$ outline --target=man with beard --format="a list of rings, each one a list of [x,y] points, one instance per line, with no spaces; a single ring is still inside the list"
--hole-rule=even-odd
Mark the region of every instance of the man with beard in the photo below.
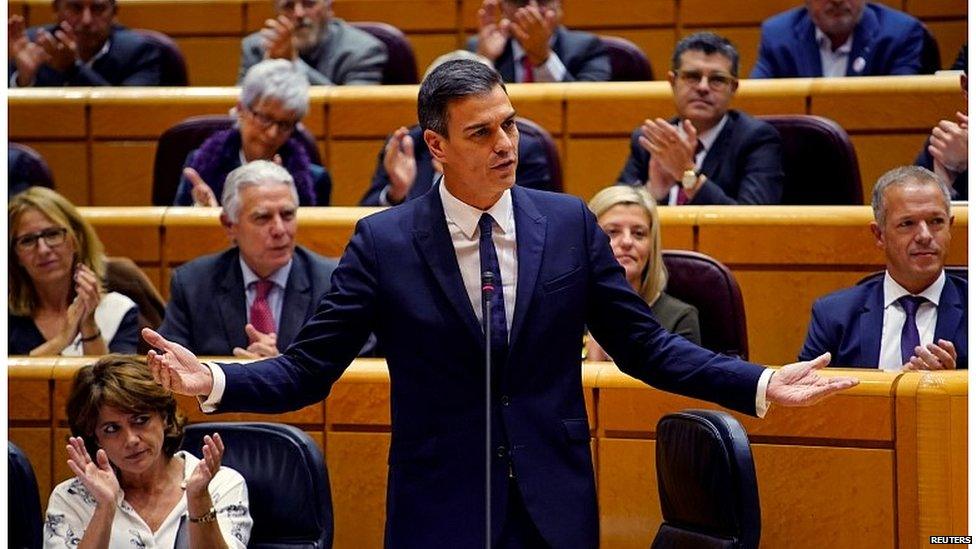
[[[275,0],[276,18],[266,20],[263,29],[248,36],[242,41],[242,54],[238,80],[240,84],[249,68],[264,59],[286,59],[296,62],[307,75],[311,85],[381,84],[382,70],[387,60],[387,52],[384,44],[369,34],[351,26],[340,19],[333,17],[332,0]]]
[[[14,15],[8,21],[8,82],[10,87],[91,86],[153,86],[161,84],[161,53],[159,48],[141,35],[115,24],[117,9],[115,0],[55,0],[53,4],[56,20],[55,24],[26,30],[22,16]]]

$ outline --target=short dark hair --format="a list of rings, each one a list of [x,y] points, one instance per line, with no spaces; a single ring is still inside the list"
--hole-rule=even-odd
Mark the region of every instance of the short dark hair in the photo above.
[[[726,38],[711,32],[698,32],[682,39],[676,46],[672,56],[671,65],[672,70],[676,71],[680,68],[681,56],[685,51],[700,51],[708,55],[718,53],[729,59],[732,64],[731,72],[733,76],[738,76],[739,54],[734,45]]]
[[[507,91],[500,75],[496,70],[479,62],[468,59],[459,59],[446,62],[435,69],[420,84],[417,109],[419,122],[422,129],[434,131],[444,136],[448,135],[448,123],[447,108],[451,101],[474,95],[487,95],[498,86]]]

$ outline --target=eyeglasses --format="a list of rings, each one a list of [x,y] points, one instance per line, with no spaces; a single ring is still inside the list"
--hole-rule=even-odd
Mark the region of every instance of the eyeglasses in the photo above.
[[[286,133],[293,131],[298,123],[298,121],[284,120],[277,120],[268,115],[249,108],[245,109],[250,113],[252,117],[262,130],[268,130],[272,125],[276,126],[279,132]]]
[[[304,0],[298,1],[290,0],[286,0],[278,4],[278,10],[283,13],[289,14],[294,12],[296,6],[300,4],[305,11],[314,9],[320,4],[321,0]]]
[[[720,91],[728,89],[738,79],[729,74],[723,73],[719,73],[705,74],[697,70],[679,70],[677,73],[678,78],[684,83],[690,86],[696,86],[705,78],[710,89],[716,91]]]
[[[17,250],[21,252],[29,252],[36,248],[40,239],[43,239],[46,245],[51,248],[62,245],[66,241],[67,229],[62,227],[51,228],[21,236],[14,240],[14,244]]]

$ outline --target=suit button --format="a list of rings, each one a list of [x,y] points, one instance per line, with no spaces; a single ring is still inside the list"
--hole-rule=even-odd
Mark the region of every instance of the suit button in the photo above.
[[[507,395],[503,395],[500,400],[502,405],[507,407],[510,403],[510,399]]]
[[[497,457],[502,458],[506,457],[508,452],[507,448],[504,446],[501,446],[497,447],[496,452]]]

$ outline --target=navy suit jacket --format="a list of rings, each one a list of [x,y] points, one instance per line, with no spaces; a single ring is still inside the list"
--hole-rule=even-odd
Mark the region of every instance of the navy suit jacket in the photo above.
[[[553,33],[555,37],[551,48],[566,68],[566,72],[563,82],[580,81],[611,81],[611,67],[609,55],[598,36],[587,32],[570,30],[560,24]],[[512,47],[512,40],[510,37],[500,57],[495,60],[495,68],[501,75],[504,82],[511,83],[516,81],[515,74],[516,70]],[[477,36],[468,39],[467,50],[477,52]]]
[[[167,305],[164,321],[158,330],[163,336],[186,347],[198,355],[230,356],[235,347],[247,348],[248,338],[244,329],[247,319],[245,292],[239,258],[239,249],[235,247],[223,252],[198,258],[177,268],[171,278],[170,300]],[[312,313],[321,298],[330,288],[330,279],[337,262],[296,246],[283,300],[281,317],[277,334],[277,346],[281,352],[292,342],[300,328]]]
[[[386,541],[392,547],[478,547],[483,545],[485,464],[484,337],[463,284],[436,184],[425,196],[360,220],[333,277],[333,287],[283,356],[246,365],[224,364],[227,383],[218,411],[285,412],[325,399],[372,329],[386,353],[390,376],[392,432],[387,500]],[[755,398],[761,367],[709,352],[659,327],[645,301],[630,288],[601,228],[580,198],[515,186],[511,189],[517,238],[518,278],[508,357],[493,369],[492,480],[493,530],[497,537],[506,512],[509,462],[532,520],[552,548],[598,546],[598,514],[588,425],[581,380],[580,345],[586,324],[622,370],[656,387],[714,401],[746,414],[755,414]]]
[[[827,351],[832,353],[831,366],[878,368],[880,354],[883,313],[883,276],[878,276],[856,286],[830,294],[819,299],[814,303],[807,337],[799,356],[799,360],[809,360]],[[962,278],[947,274],[938,309],[934,340],[943,339],[953,342],[957,353],[957,368],[968,368],[968,319],[967,308],[968,282]]]
[[[519,185],[542,190],[552,190],[552,178],[546,158],[544,145],[541,140],[527,133],[520,131],[516,177]],[[405,200],[410,200],[426,194],[433,184],[435,175],[431,154],[423,138],[423,131],[418,124],[410,128],[409,133],[414,143],[414,154],[417,170],[415,181]],[[360,206],[380,206],[380,194],[391,182],[383,164],[385,155],[385,145],[380,151],[370,187],[360,202]]]
[[[924,29],[919,21],[911,16],[883,5],[869,2],[865,6],[861,19],[855,27],[846,76],[909,75],[920,73]],[[818,77],[823,75],[822,63],[815,37],[815,27],[805,7],[798,7],[773,16],[763,22],[757,62],[751,73],[750,78]],[[863,67],[855,66],[855,59],[863,59]]]
[[[729,110],[728,120],[704,158],[700,172],[707,176],[707,180],[689,204],[697,205],[720,204],[777,204],[781,201],[785,176],[782,167],[781,138],[776,129],[769,124],[736,110]],[[618,178],[619,183],[644,185],[648,178],[648,168],[651,156],[640,144],[641,128],[637,127],[632,134],[629,157]],[[677,123],[678,119],[672,119],[672,123]]]
[[[62,73],[55,70],[46,65],[40,68],[36,76],[34,87],[64,86],[161,86],[161,72],[162,54],[157,46],[142,36],[119,25],[113,25],[109,38],[110,44],[108,52],[96,60],[91,67],[85,66],[76,66]],[[37,29],[32,27],[28,33],[31,40],[35,40]],[[12,62],[8,69],[8,81],[15,68]],[[53,34],[55,25],[45,26],[47,31]]]

